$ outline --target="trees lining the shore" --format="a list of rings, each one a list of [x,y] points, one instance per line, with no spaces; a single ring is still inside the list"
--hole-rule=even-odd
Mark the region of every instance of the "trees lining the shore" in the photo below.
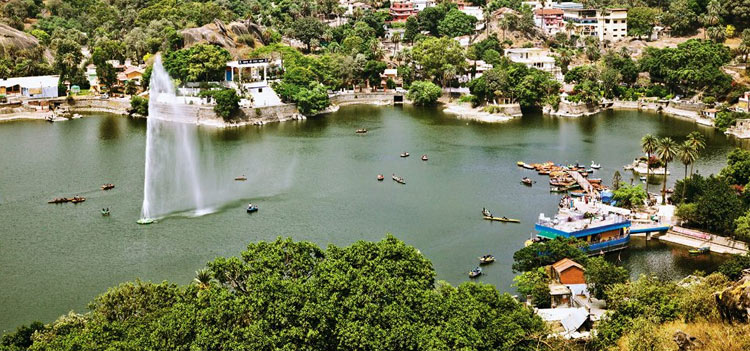
[[[493,286],[466,282],[456,287],[435,280],[435,273],[430,262],[415,249],[390,236],[380,242],[357,242],[348,247],[329,246],[326,250],[308,242],[294,242],[288,239],[250,244],[239,257],[217,258],[197,273],[196,282],[182,286],[168,283],[130,282],[110,289],[93,301],[87,314],[69,314],[44,327],[37,324],[2,337],[3,344],[37,350],[158,349],[181,350],[195,349],[270,350],[293,347],[308,350],[452,350],[457,349],[488,350],[549,350],[541,340],[545,329],[541,319],[506,293],[501,295]]]

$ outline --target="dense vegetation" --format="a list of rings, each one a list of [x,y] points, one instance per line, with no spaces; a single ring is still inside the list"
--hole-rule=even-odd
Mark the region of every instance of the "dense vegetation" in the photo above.
[[[0,349],[9,350],[52,350],[273,350],[284,349],[323,350],[536,350],[544,345],[536,341],[543,330],[542,321],[508,294],[501,294],[491,285],[466,283],[456,287],[437,281],[431,263],[415,249],[390,236],[379,242],[357,242],[345,249],[331,245],[324,250],[309,242],[294,242],[288,239],[250,244],[240,257],[218,258],[199,271],[193,284],[182,286],[166,282],[158,284],[138,281],[124,284],[111,289],[93,301],[87,314],[69,314],[46,326],[34,324],[2,337]]]

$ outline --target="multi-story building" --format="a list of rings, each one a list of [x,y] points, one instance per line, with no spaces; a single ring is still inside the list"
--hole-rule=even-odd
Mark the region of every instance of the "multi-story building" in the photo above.
[[[534,68],[547,72],[553,75],[555,79],[562,80],[561,68],[557,67],[554,58],[550,56],[547,50],[540,48],[511,48],[509,49],[505,49],[505,56],[507,57],[513,62],[525,64],[527,67]]]
[[[417,13],[423,10],[428,7],[432,7],[436,5],[435,1],[433,0],[413,0],[412,2],[414,5],[414,9]]]
[[[564,20],[573,24],[573,30],[569,34],[581,36],[592,36],[596,37],[601,41],[605,40],[616,41],[623,39],[627,36],[627,9],[604,9],[606,10],[576,8],[572,7],[563,9],[564,12],[563,17]]]
[[[534,21],[537,27],[541,28],[546,34],[550,35],[554,35],[559,32],[564,31],[565,25],[563,18],[564,11],[562,9],[552,8],[540,8],[535,11]]]
[[[404,22],[409,17],[416,14],[413,2],[406,0],[392,2],[390,8],[389,12],[392,18],[392,22]]]

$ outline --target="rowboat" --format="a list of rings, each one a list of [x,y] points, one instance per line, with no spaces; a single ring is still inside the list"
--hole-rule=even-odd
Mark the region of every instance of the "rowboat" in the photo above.
[[[246,208],[247,213],[253,213],[258,211],[259,210],[258,206],[251,203],[249,203],[247,209]]]
[[[495,257],[493,255],[489,254],[488,254],[480,257],[479,258],[480,264],[486,264],[491,263],[495,261]]]
[[[247,179],[248,178],[244,175],[236,177],[233,179],[236,181],[246,181]]]
[[[382,174],[378,174],[377,176],[377,180],[379,181],[383,181],[384,180],[384,176]]]
[[[520,166],[526,169],[535,169],[535,167],[534,166],[529,164],[524,163]]]
[[[525,163],[522,161],[518,161],[517,164],[517,166],[522,167]]]
[[[70,201],[68,198],[67,198],[55,198],[52,200],[51,200],[47,202],[51,204],[66,203]]]
[[[551,187],[550,188],[550,192],[560,193],[564,193],[567,192],[567,189],[563,187],[557,187],[553,186]]]
[[[146,218],[142,218],[137,221],[137,224],[144,225],[146,225],[154,223],[155,221],[154,219]]]
[[[409,153],[408,152],[404,152],[400,154],[400,157],[409,157]]]
[[[701,247],[694,249],[690,249],[689,252],[692,255],[707,254],[710,252],[710,248],[708,247]]]
[[[360,134],[364,134],[368,132],[368,130],[364,128],[360,129],[357,129],[355,132],[355,133]]]
[[[402,184],[406,184],[405,180],[401,177],[399,177],[394,174],[392,175],[392,179],[398,183]]]
[[[115,186],[114,184],[108,183],[109,184],[105,184],[100,187],[101,189],[106,191],[107,190],[113,189]]]
[[[428,160],[428,156],[425,154],[421,156],[421,160],[423,161],[427,161]]]
[[[527,177],[523,177],[521,181],[522,184],[531,186],[533,184],[533,180]]]
[[[580,191],[573,191],[569,193],[571,197],[572,196],[575,197],[580,197],[584,196],[584,192],[579,190]]]
[[[475,278],[481,275],[482,274],[482,270],[480,267],[476,267],[468,273],[470,278]]]
[[[76,203],[80,203],[86,201],[86,198],[84,197],[80,197],[76,196],[72,198],[67,199],[70,201],[68,202]]]
[[[520,220],[517,219],[513,219],[505,217],[495,217],[485,216],[484,219],[487,220],[494,221],[507,222],[516,223],[520,223]]]

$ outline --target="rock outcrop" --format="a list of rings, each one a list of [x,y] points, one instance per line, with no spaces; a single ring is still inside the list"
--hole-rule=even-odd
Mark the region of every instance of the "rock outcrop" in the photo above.
[[[201,27],[185,29],[181,33],[186,47],[194,45],[198,43],[207,43],[223,47],[231,52],[239,46],[234,39],[242,35],[252,35],[262,43],[266,45],[263,34],[265,29],[249,20],[231,22],[226,26],[221,20],[215,19],[213,23],[210,23]]]
[[[732,323],[736,321],[746,323],[750,320],[750,269],[743,270],[743,277],[731,286],[722,291],[715,294],[718,310],[722,319],[727,322]]]
[[[677,345],[679,351],[692,351],[700,349],[703,345],[703,343],[695,337],[685,333],[686,332],[678,331],[673,335],[673,339]]]
[[[13,28],[4,24],[0,24],[0,47],[4,53],[14,49],[31,49],[40,45],[38,40],[33,36]]]

